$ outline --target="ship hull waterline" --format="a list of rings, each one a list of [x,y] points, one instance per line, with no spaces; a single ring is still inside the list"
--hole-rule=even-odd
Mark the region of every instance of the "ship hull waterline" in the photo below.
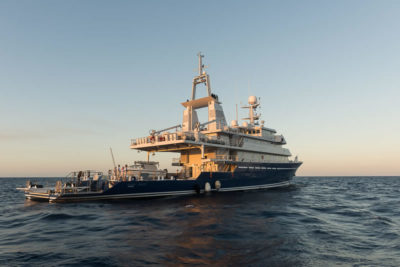
[[[37,201],[62,202],[73,202],[103,200],[116,200],[140,198],[149,198],[173,196],[193,195],[208,192],[225,192],[255,190],[272,188],[289,186],[291,180],[300,164],[292,164],[286,168],[271,168],[267,170],[260,170],[253,166],[252,172],[248,167],[237,168],[234,172],[202,172],[197,179],[179,180],[167,180],[135,181],[118,182],[111,188],[101,192],[62,193],[64,194],[51,193],[53,194],[39,193],[25,191],[26,198]]]

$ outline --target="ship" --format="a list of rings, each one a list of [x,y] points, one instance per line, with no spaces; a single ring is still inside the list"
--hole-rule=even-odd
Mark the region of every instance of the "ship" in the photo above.
[[[203,62],[204,55],[198,53],[198,74],[193,78],[190,98],[180,104],[184,107],[182,123],[160,130],[150,130],[148,135],[130,140],[130,149],[147,152],[147,161],[138,161],[126,168],[123,174],[115,168],[106,175],[99,172],[86,173],[83,180],[75,171],[72,179],[65,183],[58,182],[54,188],[42,188],[28,184],[23,190],[27,198],[34,200],[48,200],[52,202],[63,202],[108,199],[122,199],[188,195],[218,192],[256,190],[289,186],[302,162],[298,160],[297,156],[293,158],[290,150],[284,147],[287,143],[285,138],[275,130],[266,126],[259,113],[260,99],[255,96],[249,96],[247,104],[241,107],[248,110],[248,115],[240,126],[237,118],[228,124],[218,95],[211,90],[210,76],[206,71]],[[150,160],[150,156],[163,152],[170,152],[177,153],[180,157],[172,159],[172,164],[178,171],[170,173],[166,170],[159,170],[156,162]],[[199,121],[198,111],[202,109],[207,109],[208,117],[206,121]],[[206,89],[205,97],[195,97],[200,84]]]

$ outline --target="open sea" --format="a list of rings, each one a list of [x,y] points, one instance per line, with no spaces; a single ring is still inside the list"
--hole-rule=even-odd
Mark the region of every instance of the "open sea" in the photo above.
[[[15,187],[24,187],[27,179],[19,178],[0,178],[0,266],[150,266],[154,265],[175,266],[180,265],[243,266],[400,266],[400,177],[295,177],[292,186],[282,189],[228,193],[216,193],[198,196],[112,202],[91,202],[55,204],[25,200],[23,193],[16,190]],[[55,183],[56,178],[30,179],[44,183]]]

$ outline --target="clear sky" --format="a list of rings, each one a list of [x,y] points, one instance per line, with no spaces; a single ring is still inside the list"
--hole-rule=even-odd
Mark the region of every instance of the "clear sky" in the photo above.
[[[235,118],[235,103],[245,102],[249,94],[261,97],[262,114],[267,126],[275,129],[286,137],[289,149],[304,162],[297,175],[400,175],[400,1],[136,1],[45,1],[1,0],[0,6],[0,176],[62,176],[72,170],[87,169],[107,170],[113,166],[108,147],[113,148],[117,162],[123,164],[146,158],[146,154],[130,150],[130,138],[147,136],[150,129],[160,129],[181,123],[183,107],[179,104],[190,97],[192,77],[196,74],[198,50],[203,52],[214,92],[220,96],[228,121]],[[169,154],[155,156],[163,168],[170,166]]]

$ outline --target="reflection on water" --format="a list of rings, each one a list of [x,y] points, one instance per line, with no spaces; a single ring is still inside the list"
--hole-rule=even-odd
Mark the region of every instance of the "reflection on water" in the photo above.
[[[399,212],[390,208],[400,205],[398,196],[400,179],[390,178],[337,178],[296,178],[294,186],[285,189],[217,194],[189,197],[126,201],[53,204],[24,200],[23,195],[13,188],[25,183],[24,179],[1,179],[0,230],[0,265],[44,265],[117,266],[150,265],[160,264],[169,266],[182,265],[263,265],[287,266],[334,265],[339,264],[350,265],[361,264],[368,265],[395,266],[400,264]]]

